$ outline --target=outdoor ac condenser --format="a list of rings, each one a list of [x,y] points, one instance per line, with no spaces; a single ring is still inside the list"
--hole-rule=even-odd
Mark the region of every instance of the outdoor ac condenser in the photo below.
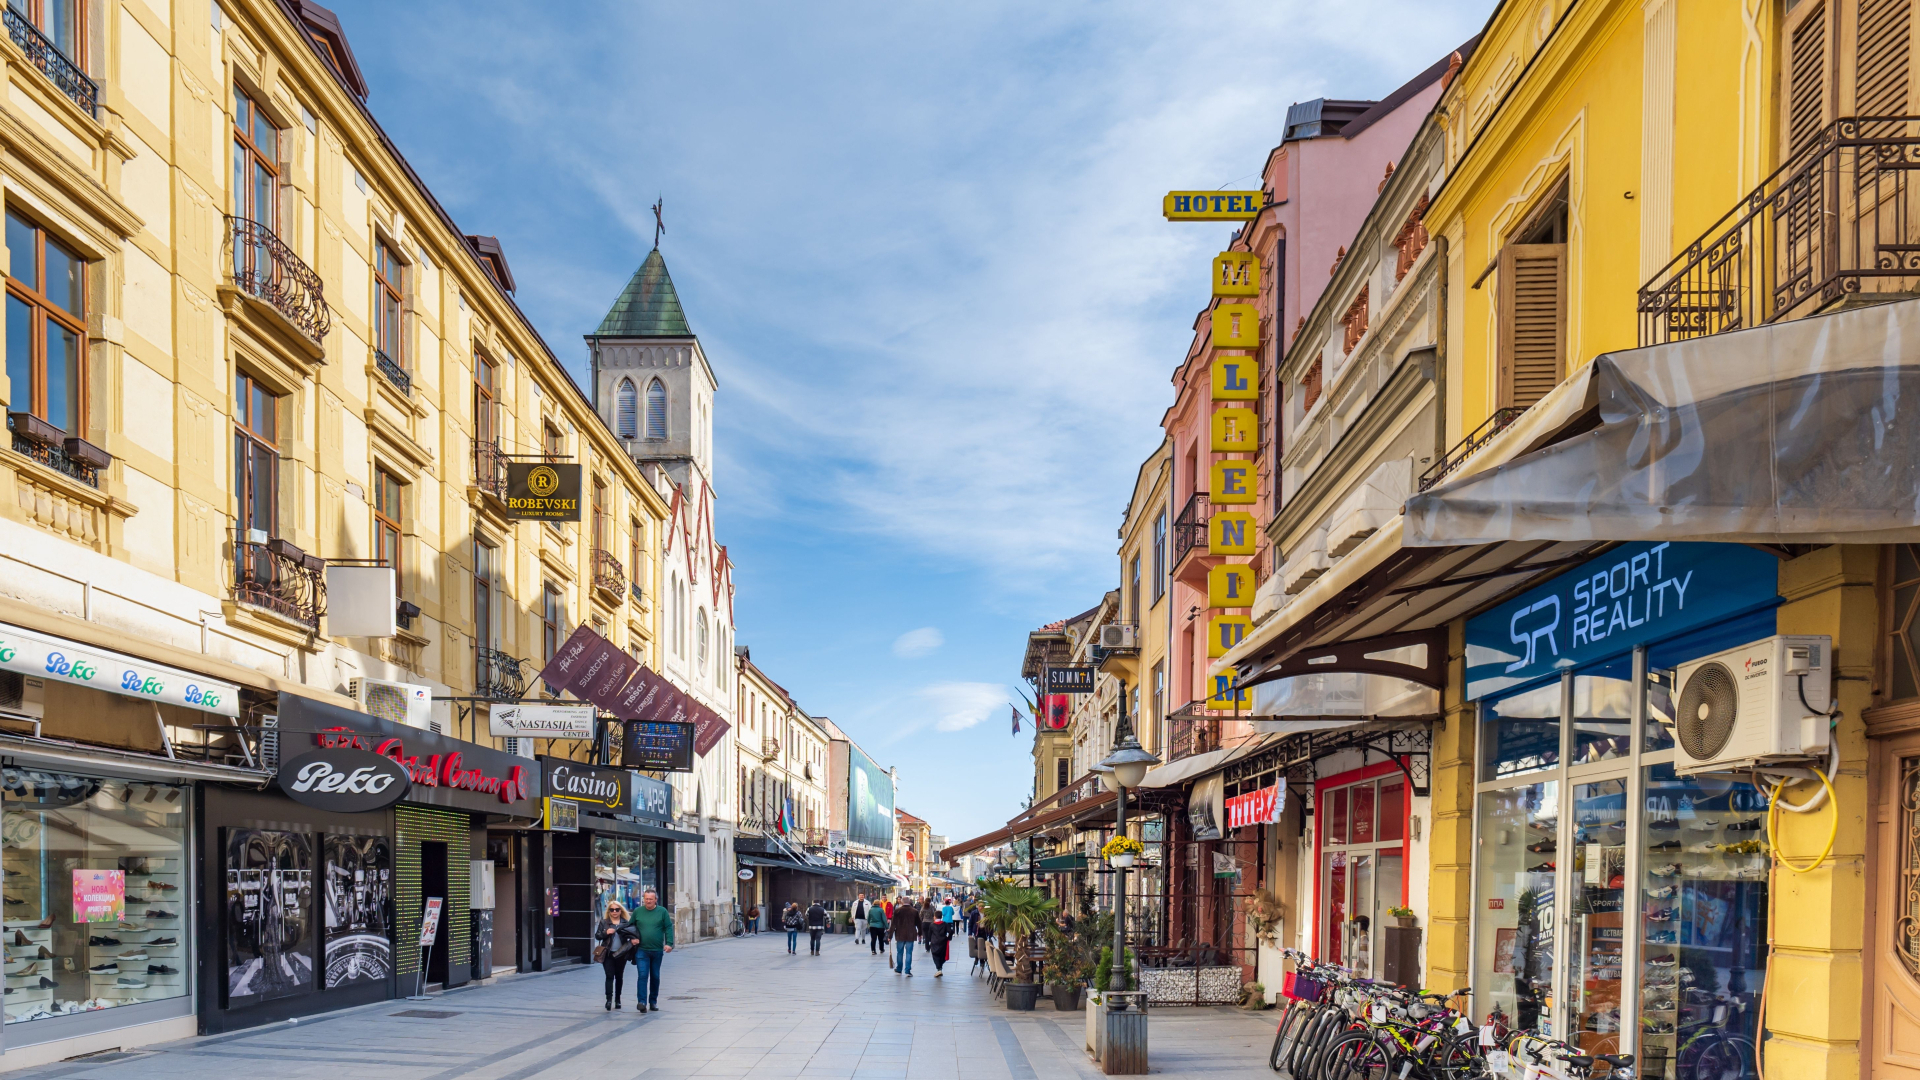
[[[1136,627],[1130,624],[1109,624],[1101,627],[1099,644],[1102,649],[1138,649]]]
[[[1832,680],[1831,638],[1824,636],[1781,636],[1768,638],[1679,666],[1675,684],[1675,771],[1680,774],[1743,769],[1757,763],[1778,763],[1824,755],[1828,749]]]
[[[367,678],[355,678],[349,681],[348,692],[367,714],[419,729],[443,733],[432,717],[431,687],[421,685]]]

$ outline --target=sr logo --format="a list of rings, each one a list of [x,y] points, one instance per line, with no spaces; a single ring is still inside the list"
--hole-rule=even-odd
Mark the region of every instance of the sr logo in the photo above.
[[[1545,637],[1551,656],[1557,657],[1560,652],[1555,634],[1561,622],[1561,601],[1557,595],[1550,595],[1532,605],[1515,611],[1510,621],[1510,641],[1521,649],[1520,657],[1504,669],[1508,675],[1522,670],[1545,658],[1539,647],[1540,640]],[[1523,630],[1523,623],[1530,628]]]

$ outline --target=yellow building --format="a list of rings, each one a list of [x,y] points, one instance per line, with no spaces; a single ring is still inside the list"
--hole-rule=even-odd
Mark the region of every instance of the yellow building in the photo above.
[[[1173,620],[1167,585],[1169,579],[1172,463],[1170,439],[1165,441],[1141,463],[1120,533],[1120,626],[1116,647],[1108,651],[1102,662],[1103,671],[1126,680],[1138,737],[1143,747],[1166,759],[1166,716],[1176,706],[1170,702],[1168,648]]]

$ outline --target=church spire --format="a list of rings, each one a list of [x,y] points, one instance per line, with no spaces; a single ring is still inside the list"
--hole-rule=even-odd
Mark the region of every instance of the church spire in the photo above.
[[[660,251],[655,247],[632,277],[591,338],[614,338],[689,337],[693,335]]]

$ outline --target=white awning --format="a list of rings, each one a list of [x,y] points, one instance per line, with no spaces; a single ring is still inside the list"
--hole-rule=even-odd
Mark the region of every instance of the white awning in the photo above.
[[[238,718],[239,686],[98,648],[0,623],[0,669],[166,704],[213,713],[232,718]]]
[[[1190,779],[1204,776],[1223,769],[1229,764],[1253,753],[1266,743],[1266,736],[1254,736],[1234,746],[1188,757],[1148,770],[1139,788],[1160,788],[1173,786]]]
[[[1908,300],[1601,356],[1586,368],[1582,398],[1591,392],[1600,410],[1600,427],[1512,460],[1461,470],[1462,476],[1407,500],[1403,542],[1409,546],[1458,546],[1514,540],[1597,541],[1729,541],[1753,543],[1884,543],[1920,541],[1920,301]]]

